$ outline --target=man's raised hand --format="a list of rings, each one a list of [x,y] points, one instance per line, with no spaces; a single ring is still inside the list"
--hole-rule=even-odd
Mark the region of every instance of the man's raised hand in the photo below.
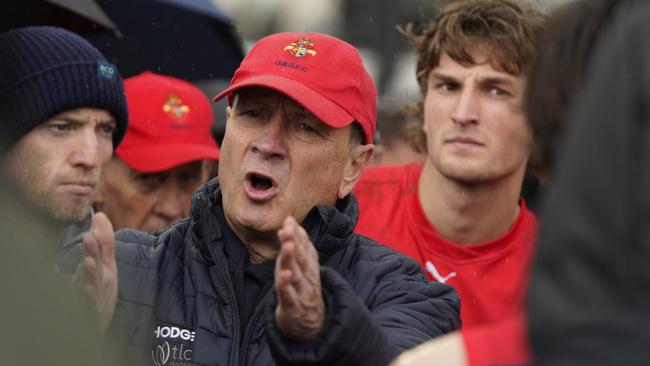
[[[72,279],[73,284],[79,286],[91,301],[98,313],[100,330],[105,330],[112,319],[117,299],[117,269],[115,257],[114,234],[112,225],[106,216],[102,213],[96,213],[92,219],[92,229],[90,233],[84,234],[83,241],[84,254],[82,260],[79,264]]]
[[[325,305],[321,290],[320,268],[317,251],[304,230],[293,217],[287,217],[278,233],[281,246],[275,269],[275,283],[278,301],[275,313],[277,327],[283,335],[295,341],[302,342],[309,342],[315,340],[322,329],[325,318]]]

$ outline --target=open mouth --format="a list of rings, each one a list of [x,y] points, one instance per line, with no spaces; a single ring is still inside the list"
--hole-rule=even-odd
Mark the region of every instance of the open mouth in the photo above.
[[[273,198],[279,191],[276,183],[271,177],[256,173],[246,173],[245,192],[249,199],[258,202],[264,202]]]
[[[252,173],[254,174],[249,174],[249,179],[253,188],[264,191],[269,189],[273,187],[273,182],[270,178],[256,174]]]

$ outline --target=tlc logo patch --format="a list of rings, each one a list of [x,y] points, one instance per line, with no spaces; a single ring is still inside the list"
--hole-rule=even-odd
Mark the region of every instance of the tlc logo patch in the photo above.
[[[191,365],[192,359],[192,344],[195,339],[195,332],[175,326],[159,325],[153,330],[154,340],[151,353],[153,362],[156,366],[187,366]]]

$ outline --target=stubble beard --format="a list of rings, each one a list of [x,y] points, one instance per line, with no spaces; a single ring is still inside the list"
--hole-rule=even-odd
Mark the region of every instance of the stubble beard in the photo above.
[[[464,164],[462,165],[458,162],[439,161],[434,164],[441,175],[447,179],[463,185],[468,185],[470,186],[489,182],[498,178],[485,167],[470,166]]]
[[[92,203],[92,199],[88,197],[80,197],[68,194],[64,194],[57,197],[53,196],[47,197],[43,197],[40,201],[44,209],[53,216],[57,220],[70,223],[81,222],[85,219],[90,212],[90,210]]]
[[[24,167],[29,165],[24,161],[17,161],[5,165],[5,172],[15,186],[24,196],[27,201],[37,208],[42,210],[50,216],[58,221],[66,223],[75,223],[82,222],[90,212],[94,197],[94,194],[89,196],[82,196],[69,193],[56,193],[56,186],[54,182],[43,182],[44,179],[35,171],[38,169],[25,169]]]

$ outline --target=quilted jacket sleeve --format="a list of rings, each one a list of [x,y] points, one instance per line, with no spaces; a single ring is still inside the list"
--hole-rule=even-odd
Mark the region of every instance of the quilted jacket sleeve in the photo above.
[[[109,328],[109,334],[113,340],[118,341],[122,351],[126,352],[127,359],[132,360],[134,365],[147,365],[152,361],[145,356],[149,354],[143,350],[151,350],[151,326],[147,326],[153,323],[157,284],[157,268],[164,246],[157,246],[155,237],[148,234],[127,230],[122,230],[117,233],[115,246],[118,271],[118,300],[113,319]]]
[[[273,312],[276,303],[272,302],[267,330],[267,334],[275,362],[280,365],[386,365],[402,351],[460,327],[459,300],[454,290],[447,285],[429,282],[415,262],[391,250],[373,243],[376,248],[369,248],[371,255],[362,255],[354,265],[337,270],[321,266],[321,275],[327,310],[326,324],[319,338],[312,343],[296,343],[282,336],[276,327]]]

